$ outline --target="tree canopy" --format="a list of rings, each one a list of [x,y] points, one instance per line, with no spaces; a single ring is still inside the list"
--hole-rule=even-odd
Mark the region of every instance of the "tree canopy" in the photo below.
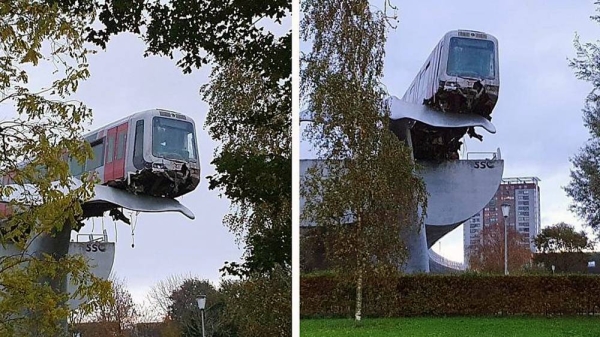
[[[591,92],[587,96],[583,110],[584,123],[590,134],[588,141],[571,160],[573,167],[570,174],[571,179],[565,190],[572,199],[571,210],[584,220],[585,224],[596,231],[600,231],[600,160],[600,112],[600,80],[600,42],[592,43],[580,43],[579,36],[575,36],[574,44],[577,54],[569,63],[578,78],[591,83],[593,87]],[[600,22],[600,16],[596,15],[590,17],[593,21]],[[600,1],[595,1],[596,6],[600,9]]]
[[[493,273],[504,273],[505,244],[504,237],[504,224],[496,223],[484,226],[481,232],[481,241],[469,248],[469,268],[475,271]],[[508,272],[513,273],[521,271],[527,264],[531,263],[532,255],[529,243],[529,237],[518,232],[514,226],[508,226],[507,238],[508,254]]]
[[[576,232],[574,226],[563,222],[561,222],[551,226],[545,227],[537,236],[534,241],[539,252],[544,253],[575,252],[581,252],[585,250],[590,250],[594,248],[594,242],[588,238],[584,230]]]

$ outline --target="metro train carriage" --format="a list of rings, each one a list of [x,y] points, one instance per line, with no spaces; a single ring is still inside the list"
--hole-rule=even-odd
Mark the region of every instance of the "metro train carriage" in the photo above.
[[[78,177],[84,172],[94,171],[102,184],[121,189],[125,189],[133,193],[173,198],[183,195],[195,189],[200,181],[200,169],[194,121],[189,117],[176,112],[160,109],[155,109],[137,113],[101,128],[84,136],[91,146],[94,156],[81,166],[74,158],[69,158],[69,167],[72,175]]]
[[[424,104],[436,110],[449,113],[470,113],[480,115],[491,121],[491,113],[498,99],[499,87],[498,43],[496,38],[491,35],[481,32],[465,30],[457,30],[446,33],[436,46],[402,98],[406,102],[418,104]],[[482,140],[482,136],[476,134],[473,128],[437,128],[418,122],[413,126],[412,133],[415,158],[427,160],[434,159],[458,159],[458,151],[461,145],[460,139],[468,132],[469,136]]]

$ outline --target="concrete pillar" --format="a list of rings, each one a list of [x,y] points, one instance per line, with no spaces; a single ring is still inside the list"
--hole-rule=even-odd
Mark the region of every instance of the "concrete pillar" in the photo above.
[[[429,272],[429,259],[426,234],[425,226],[424,222],[421,226],[417,225],[419,216],[421,218],[421,212],[415,209],[415,219],[413,225],[399,233],[404,240],[408,251],[408,255],[407,260],[403,266],[401,266],[401,270],[406,273],[414,273]],[[410,131],[411,121],[405,119],[401,120],[390,120],[390,129],[407,147],[411,149],[411,159],[414,164],[414,158],[412,152],[412,140]]]
[[[58,260],[67,256],[69,247],[71,231],[72,227],[70,223],[65,223],[63,227],[60,231],[56,231],[51,235],[40,235],[31,246],[35,247],[32,253],[32,255],[40,259],[44,253],[52,256],[54,260]],[[67,278],[65,274],[63,277],[57,277],[49,279],[45,278],[40,279],[40,283],[48,283],[55,292],[60,293],[67,293]],[[66,336],[68,332],[68,325],[67,318],[58,323],[62,326],[62,332],[57,336]],[[37,336],[34,332],[32,335]]]
[[[405,241],[408,252],[408,257],[405,263],[402,267],[402,271],[409,274],[414,273],[427,273],[430,271],[429,264],[429,256],[428,252],[425,225],[423,224],[420,229],[415,225],[409,228],[407,228],[400,234]]]

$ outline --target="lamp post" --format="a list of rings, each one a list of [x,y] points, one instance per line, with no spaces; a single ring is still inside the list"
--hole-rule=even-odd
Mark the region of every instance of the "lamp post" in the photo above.
[[[501,206],[503,218],[504,218],[504,270],[504,274],[508,276],[508,258],[507,229],[507,219],[509,215],[510,211],[510,204],[504,203]]]
[[[206,300],[206,295],[200,295],[197,299],[198,307],[201,311],[202,332],[202,337],[205,337],[204,320],[204,312]]]

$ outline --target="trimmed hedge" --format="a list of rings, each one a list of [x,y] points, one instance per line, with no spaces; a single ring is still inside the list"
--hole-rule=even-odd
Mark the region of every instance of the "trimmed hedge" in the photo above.
[[[363,293],[363,317],[444,316],[534,315],[575,315],[600,313],[600,277],[587,275],[571,275],[551,276],[547,275],[521,276],[484,275],[468,274],[464,275],[416,275],[366,280]],[[302,318],[327,317],[353,317],[355,302],[355,285],[341,280],[331,275],[320,276],[302,277],[300,282],[301,314]]]

